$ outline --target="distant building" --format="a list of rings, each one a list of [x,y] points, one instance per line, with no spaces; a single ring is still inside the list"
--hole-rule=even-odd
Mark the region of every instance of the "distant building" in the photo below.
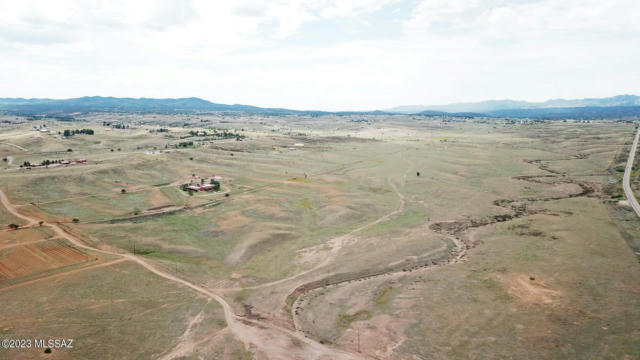
[[[215,189],[214,188],[214,186],[210,184],[204,184],[200,186],[200,190],[206,191],[211,190]]]
[[[60,164],[65,165],[71,164],[70,163],[70,161],[66,160],[62,160],[61,159]]]
[[[188,190],[197,191],[195,192],[200,191],[201,187],[199,186],[194,185],[190,185],[186,187]]]
[[[85,163],[88,161],[85,159],[79,159],[75,161],[78,163]]]

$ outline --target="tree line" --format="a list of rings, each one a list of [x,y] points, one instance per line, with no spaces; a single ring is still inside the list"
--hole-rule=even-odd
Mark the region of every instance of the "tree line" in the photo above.
[[[63,131],[63,136],[68,137],[78,134],[94,135],[94,130],[90,129],[79,129],[71,130],[67,129]]]

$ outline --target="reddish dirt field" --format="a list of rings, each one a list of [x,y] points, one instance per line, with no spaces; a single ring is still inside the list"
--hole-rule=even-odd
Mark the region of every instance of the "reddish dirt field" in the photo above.
[[[27,276],[60,267],[88,261],[89,256],[81,252],[66,245],[64,241],[60,240],[49,241],[14,247],[0,252],[0,281]]]

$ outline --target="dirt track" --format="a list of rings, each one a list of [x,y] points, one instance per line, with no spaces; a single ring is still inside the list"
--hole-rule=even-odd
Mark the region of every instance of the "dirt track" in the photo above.
[[[42,225],[52,228],[57,235],[68,240],[76,246],[84,249],[100,253],[119,257],[133,261],[153,273],[163,278],[190,288],[201,294],[213,299],[219,303],[223,309],[226,321],[233,334],[247,346],[252,345],[260,352],[272,359],[364,359],[364,356],[328,347],[306,337],[302,333],[255,320],[240,317],[235,314],[228,303],[220,296],[200,286],[157,269],[141,258],[128,253],[121,253],[98,249],[87,245],[73,235],[66,231],[56,224],[46,222]],[[30,224],[36,224],[39,220],[22,214],[16,210],[4,193],[0,189],[0,201],[11,214],[26,221]],[[291,341],[294,339],[306,346],[297,346]]]

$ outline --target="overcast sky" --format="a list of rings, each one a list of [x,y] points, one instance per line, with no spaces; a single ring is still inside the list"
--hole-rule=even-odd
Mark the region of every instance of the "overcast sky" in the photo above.
[[[91,95],[141,97],[199,97],[216,102],[302,109],[351,110],[380,109],[406,104],[435,104],[492,99],[544,100],[551,98],[603,97],[627,93],[640,94],[640,0],[353,0],[267,1],[251,0],[217,1],[213,0],[57,1],[0,0],[0,97],[40,97],[63,98]]]

